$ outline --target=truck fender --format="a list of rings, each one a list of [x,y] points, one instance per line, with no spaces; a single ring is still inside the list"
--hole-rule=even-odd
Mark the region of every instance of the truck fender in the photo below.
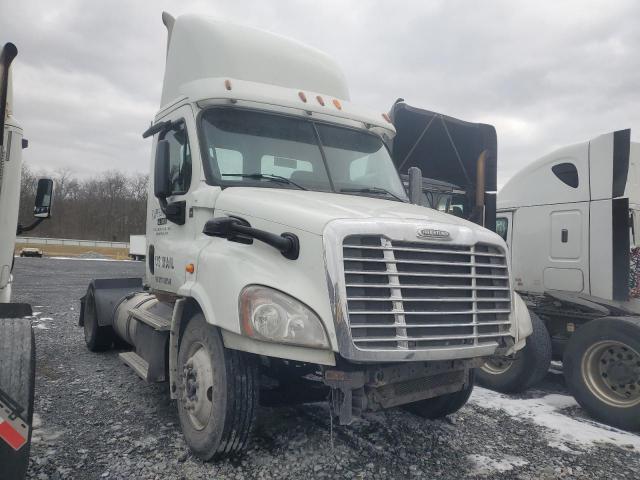
[[[514,318],[515,332],[515,343],[508,353],[508,355],[520,350],[525,346],[527,337],[533,333],[533,328],[529,311],[525,302],[517,292],[513,292],[513,310],[512,314]]]
[[[97,320],[99,326],[108,326],[112,325],[115,311],[117,307],[124,298],[132,294],[143,290],[143,285],[142,278],[117,278],[113,279],[95,279],[91,281],[88,287],[87,292],[80,300],[80,308],[79,325],[84,327],[85,306],[88,295],[94,296],[95,304]]]
[[[177,365],[180,336],[182,330],[182,326],[185,320],[185,305],[187,302],[187,298],[180,298],[175,302],[172,316],[169,343],[169,374],[170,398],[174,400],[178,398],[178,374]]]

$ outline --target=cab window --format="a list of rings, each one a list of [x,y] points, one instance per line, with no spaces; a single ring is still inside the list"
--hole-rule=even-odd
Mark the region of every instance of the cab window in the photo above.
[[[174,195],[184,194],[188,191],[191,183],[192,169],[192,165],[191,152],[186,129],[183,122],[179,127],[166,133],[163,139],[169,143],[170,159],[170,176],[171,194]]]
[[[496,219],[496,233],[502,237],[506,242],[507,240],[508,228],[508,219],[505,217],[499,217],[497,218]]]

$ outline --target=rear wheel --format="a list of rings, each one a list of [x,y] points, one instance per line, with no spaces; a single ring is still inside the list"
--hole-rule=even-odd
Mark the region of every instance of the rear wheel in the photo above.
[[[573,334],[568,343],[564,354],[563,369],[567,385],[578,402],[591,416],[610,425],[629,430],[640,430],[640,318],[608,317],[594,320],[582,326]]]
[[[25,477],[28,465],[31,436],[31,428],[33,413],[35,376],[35,343],[30,321],[25,319],[0,319],[0,388],[4,394],[0,396],[0,401],[12,411],[16,406],[21,410],[15,421],[11,421],[11,432],[5,424],[0,437],[0,478],[21,479]],[[26,435],[26,443],[17,450],[13,448],[21,442]],[[7,422],[8,412],[0,410],[1,417]],[[13,446],[1,438],[6,438],[13,442]]]
[[[468,384],[460,391],[408,404],[404,406],[406,410],[424,418],[431,419],[441,418],[456,412],[466,404],[473,390],[475,371],[470,369]]]
[[[98,321],[95,300],[95,295],[92,287],[88,291],[84,300],[84,332],[85,342],[89,350],[93,352],[105,351],[112,347],[115,335],[111,326],[99,326]]]
[[[545,377],[550,367],[552,353],[551,340],[545,325],[539,317],[530,311],[533,333],[527,338],[525,347],[516,353],[513,358],[503,357],[494,357],[488,360],[477,372],[478,384],[490,389],[505,393],[515,393],[523,391],[535,385]]]
[[[187,443],[196,456],[206,461],[213,460],[236,455],[246,448],[254,424],[258,402],[259,379],[257,366],[252,356],[242,352],[225,348],[218,329],[206,323],[203,315],[199,312],[188,322],[180,342],[178,357],[179,385],[178,410],[181,426]]]

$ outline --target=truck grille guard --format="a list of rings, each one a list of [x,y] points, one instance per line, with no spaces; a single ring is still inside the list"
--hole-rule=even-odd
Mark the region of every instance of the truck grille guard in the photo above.
[[[338,220],[331,223],[325,231],[325,259],[340,353],[345,358],[355,361],[400,361],[447,360],[490,355],[513,339],[509,269],[505,250],[483,232],[479,235],[469,228],[435,224],[434,228],[445,229],[452,233],[450,241],[424,240],[416,237],[416,233],[424,224],[385,220],[347,223]]]

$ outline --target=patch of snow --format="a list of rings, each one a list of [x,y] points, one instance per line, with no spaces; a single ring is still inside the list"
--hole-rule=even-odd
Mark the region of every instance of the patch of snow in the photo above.
[[[33,312],[32,311],[32,316],[35,317],[41,314],[43,312],[37,311]]]
[[[44,324],[36,324],[32,327],[35,328],[43,330],[48,330],[49,328]]]
[[[527,465],[529,463],[525,459],[518,457],[509,455],[505,455],[502,459],[497,460],[483,455],[473,454],[466,457],[473,465],[473,470],[468,476],[474,476],[478,475],[483,476],[489,475],[498,472],[498,473],[510,471],[515,467]]]
[[[572,453],[577,453],[565,444],[570,444],[588,449],[603,443],[612,444],[626,449],[633,448],[640,452],[640,436],[602,424],[592,420],[571,417],[561,411],[578,405],[574,398],[568,395],[552,394],[530,399],[521,399],[513,398],[482,388],[476,387],[469,401],[479,407],[499,410],[517,419],[529,420],[546,429],[546,435],[550,446]]]
[[[51,317],[42,317],[38,319],[41,321],[50,321],[54,319]]]

